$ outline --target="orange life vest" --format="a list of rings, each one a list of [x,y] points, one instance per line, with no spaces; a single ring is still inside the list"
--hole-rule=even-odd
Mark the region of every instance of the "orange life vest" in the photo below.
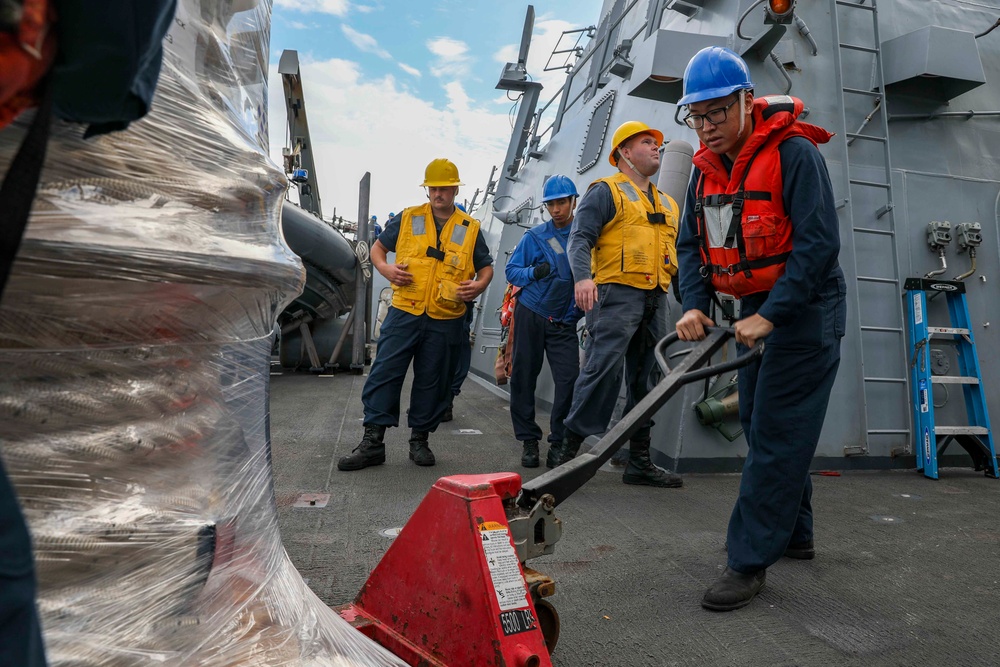
[[[17,26],[0,27],[0,128],[5,127],[24,110],[37,105],[39,95],[38,84],[54,60],[56,48],[54,31],[50,29],[54,20],[54,11],[49,0],[26,0],[21,7],[20,21]]]
[[[785,263],[792,250],[792,222],[784,208],[780,159],[778,147],[784,140],[797,136],[805,137],[815,145],[828,142],[833,135],[822,128],[797,121],[804,107],[801,100],[787,96],[769,96],[754,100],[752,132],[729,173],[722,162],[721,157],[702,146],[692,160],[701,173],[697,185],[697,196],[694,206],[702,259],[701,274],[717,291],[738,297],[771,290],[785,270]]]

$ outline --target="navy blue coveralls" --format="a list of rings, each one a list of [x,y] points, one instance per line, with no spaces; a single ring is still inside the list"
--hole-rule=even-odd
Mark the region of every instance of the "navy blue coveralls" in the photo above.
[[[465,325],[466,316],[448,320],[433,319],[426,314],[413,315],[390,306],[381,328],[378,349],[362,392],[365,424],[394,427],[399,425],[401,389],[412,360],[414,372],[407,423],[410,428],[419,432],[435,432],[452,398],[451,387],[458,363],[462,345],[469,346]],[[402,216],[398,215],[388,222],[378,241],[391,252],[395,251]],[[481,232],[476,239],[473,258],[474,270],[478,271],[494,262]],[[439,236],[445,221],[435,220]]]
[[[812,490],[809,468],[818,442],[840,360],[840,342],[846,327],[846,284],[837,260],[840,247],[838,218],[828,172],[820,151],[807,138],[791,137],[779,146],[784,206],[793,224],[793,249],[786,262],[786,271],[769,292],[749,295],[740,301],[740,318],[758,313],[775,327],[766,338],[764,356],[739,372],[738,384],[740,415],[749,450],[744,466],[738,497],[728,527],[728,567],[742,573],[757,572],[779,560],[789,545],[800,545],[813,539]],[[711,305],[711,286],[698,273],[702,263],[693,208],[700,171],[693,169],[677,246],[683,311],[696,309],[708,315]],[[723,155],[723,163],[730,169],[732,163]]]
[[[44,667],[46,663],[40,624],[35,605],[35,599],[37,587],[31,541],[26,523],[17,499],[15,491],[0,461],[0,665],[14,665],[26,667]]]
[[[663,291],[658,288],[646,290],[615,283],[597,285],[598,298],[586,319],[589,338],[583,367],[576,383],[570,412],[564,422],[565,427],[579,435],[586,436],[603,433],[610,422],[622,384],[623,362],[627,392],[626,413],[648,394],[654,369],[658,371],[654,355],[655,343],[667,334],[666,318],[669,308]],[[614,200],[607,182],[598,182],[581,199],[575,215],[569,242],[569,257],[575,282],[591,278],[591,252],[604,226],[614,218],[616,213]],[[634,442],[648,439],[652,423],[649,419],[630,437]]]
[[[464,344],[459,351],[459,357],[451,387],[452,400],[461,393],[461,388],[470,370],[471,364],[472,350],[470,340],[472,324],[474,319],[475,309],[475,302],[466,302],[466,314],[462,317],[463,325]]]
[[[565,434],[563,422],[571,406],[574,385],[579,372],[579,349],[575,326],[583,313],[575,305],[573,279],[566,251],[570,230],[569,224],[560,229],[550,220],[526,232],[506,264],[506,281],[520,288],[515,309],[511,375],[510,380],[510,408],[515,437],[520,441],[541,440],[542,432],[535,420],[535,392],[537,377],[542,368],[543,356],[547,356],[554,383],[554,393],[548,440],[551,444],[561,443]],[[541,263],[549,263],[550,273],[539,280],[534,279],[534,268]]]

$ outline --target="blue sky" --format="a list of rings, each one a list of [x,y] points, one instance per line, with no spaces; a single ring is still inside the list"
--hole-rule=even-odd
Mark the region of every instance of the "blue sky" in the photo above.
[[[511,102],[495,86],[504,62],[515,59],[528,2],[470,0],[275,0],[272,15],[269,94],[271,156],[279,163],[286,132],[285,110],[277,63],[283,49],[298,50],[325,218],[336,213],[353,220],[358,211],[358,183],[366,171],[372,173],[372,211],[382,220],[387,212],[426,201],[419,186],[427,162],[445,156],[457,163],[465,186],[458,199],[470,198],[476,189],[485,187],[492,166],[502,163],[511,129]],[[541,99],[552,97],[562,83],[562,73],[542,70],[562,31],[598,23],[602,0],[541,0],[534,3],[536,19],[528,65],[528,73],[545,84]]]

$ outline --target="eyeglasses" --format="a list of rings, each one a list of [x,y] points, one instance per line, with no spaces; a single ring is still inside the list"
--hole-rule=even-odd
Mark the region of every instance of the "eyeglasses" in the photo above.
[[[713,109],[704,114],[690,114],[683,118],[686,125],[692,129],[698,130],[703,128],[706,121],[716,126],[726,121],[728,114],[728,109],[738,102],[739,98],[731,102],[726,106]]]

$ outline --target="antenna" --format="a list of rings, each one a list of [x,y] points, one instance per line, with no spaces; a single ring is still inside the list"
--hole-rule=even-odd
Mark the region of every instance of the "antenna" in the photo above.
[[[524,68],[526,64],[533,28],[535,18],[535,14],[533,5],[529,5],[527,9],[525,21],[523,29],[517,64]]]
[[[528,79],[526,66],[535,16],[533,5],[528,5],[517,62],[509,62],[505,64],[498,83],[495,89],[523,91],[528,88]]]

